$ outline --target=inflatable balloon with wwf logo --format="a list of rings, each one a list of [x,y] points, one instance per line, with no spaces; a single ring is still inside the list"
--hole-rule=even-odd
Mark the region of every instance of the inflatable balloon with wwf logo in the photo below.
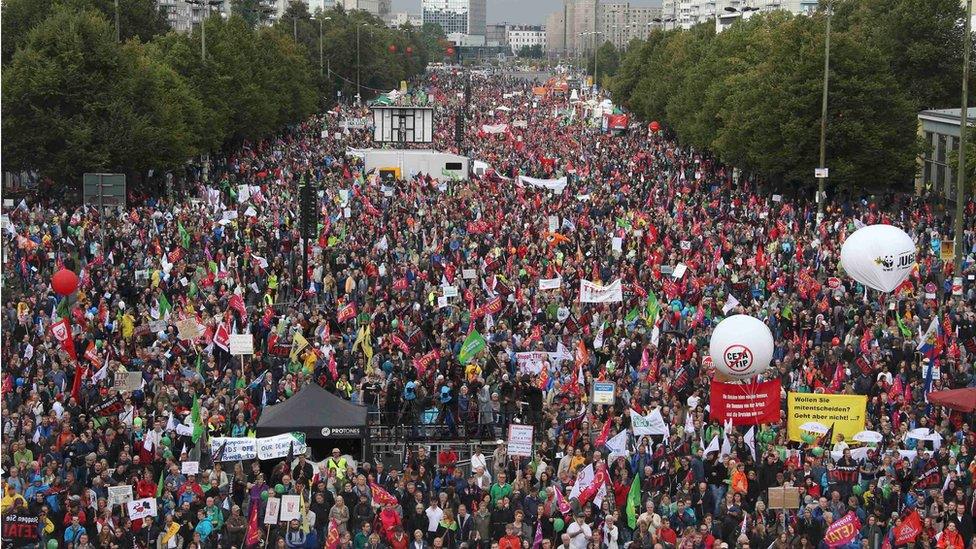
[[[912,272],[916,263],[916,244],[908,234],[898,227],[882,224],[864,226],[852,233],[843,243],[840,257],[842,267],[854,280],[870,288],[889,294],[905,281]]]

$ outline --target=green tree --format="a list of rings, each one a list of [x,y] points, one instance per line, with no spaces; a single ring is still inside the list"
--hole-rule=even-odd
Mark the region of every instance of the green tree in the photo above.
[[[603,83],[615,74],[620,63],[618,51],[610,41],[605,41],[598,49],[596,53],[596,60],[591,53],[587,62],[587,73],[594,76],[594,69],[596,70],[595,81]]]
[[[268,21],[274,10],[265,7],[261,0],[231,0],[231,14],[240,16],[252,29],[263,24]]]
[[[3,102],[5,110],[2,125],[6,133],[2,148],[6,163],[12,169],[31,169],[62,182],[77,182],[83,171],[142,172],[152,167],[163,169],[177,166],[194,153],[193,140],[187,120],[195,114],[197,103],[181,78],[171,69],[148,58],[137,43],[121,48],[116,44],[113,29],[97,11],[77,11],[59,5],[49,17],[30,32],[23,47],[17,50],[3,75]]]
[[[545,55],[542,46],[538,44],[530,46],[524,46],[518,50],[517,55],[519,57],[533,59],[542,59]]]

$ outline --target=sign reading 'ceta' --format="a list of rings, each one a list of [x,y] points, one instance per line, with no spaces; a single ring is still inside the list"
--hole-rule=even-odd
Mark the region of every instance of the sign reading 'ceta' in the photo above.
[[[854,540],[861,528],[861,523],[854,512],[849,512],[847,515],[831,524],[827,529],[824,535],[824,541],[831,549],[840,546],[845,545]]]

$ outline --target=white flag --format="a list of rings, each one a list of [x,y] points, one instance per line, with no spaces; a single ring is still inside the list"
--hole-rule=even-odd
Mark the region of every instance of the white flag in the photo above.
[[[756,461],[757,455],[756,457],[755,434],[755,426],[751,426],[749,430],[744,437],[744,442],[751,452],[754,461]]]
[[[727,315],[731,311],[741,304],[740,303],[735,296],[730,293],[727,300],[723,306],[723,315]]]
[[[157,506],[155,498],[143,498],[145,499],[133,500],[126,503],[129,519],[133,520],[140,519],[147,517],[156,517],[157,513]]]
[[[707,457],[709,453],[718,452],[720,449],[719,441],[718,440],[718,436],[714,436],[711,441],[705,449],[703,455]]]
[[[607,460],[612,460],[619,456],[627,457],[629,454],[628,446],[629,434],[626,429],[606,441],[606,446],[611,450]]]

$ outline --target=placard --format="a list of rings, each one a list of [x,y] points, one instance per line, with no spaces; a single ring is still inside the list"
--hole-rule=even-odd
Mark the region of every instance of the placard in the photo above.
[[[448,298],[445,296],[437,296],[437,308],[440,309],[448,306],[449,305]]]
[[[963,277],[953,277],[952,282],[951,291],[952,289],[952,295],[959,296],[963,295]]]
[[[619,302],[623,301],[621,280],[619,278],[609,285],[605,286],[583,279],[580,279],[580,295],[579,300],[583,303],[608,303]]]
[[[176,326],[178,331],[178,336],[180,340],[188,341],[188,340],[192,341],[202,336],[204,332],[203,327],[196,319],[191,318],[176,322]]]
[[[475,279],[477,275],[476,274],[476,270],[474,269],[463,269],[462,272],[462,278],[465,279]]]
[[[940,255],[940,259],[943,261],[953,261],[955,252],[954,240],[945,240],[941,242]]]
[[[133,499],[133,490],[131,485],[123,485],[119,486],[108,486],[108,495],[107,502],[110,507],[114,505],[125,505]]]
[[[622,237],[612,237],[612,252],[621,253],[622,251],[622,244],[623,240]]]
[[[187,461],[181,463],[181,473],[185,475],[194,474],[199,474],[199,461]]]
[[[560,225],[559,217],[551,214],[548,218],[548,229],[550,232],[554,232],[558,230]]]
[[[768,503],[767,507],[770,509],[799,509],[800,495],[799,488],[795,487],[772,487],[768,489]]]
[[[534,427],[530,425],[510,424],[508,433],[507,452],[509,456],[515,456],[532,457],[532,452],[534,431]]]
[[[128,517],[132,520],[135,520],[147,517],[156,517],[157,513],[157,506],[156,499],[153,497],[130,501],[126,505]]]
[[[615,401],[615,382],[604,382],[594,381],[592,393],[592,404],[613,405]]]
[[[458,288],[455,286],[446,285],[442,286],[443,296],[447,298],[454,297],[458,297]]]
[[[254,354],[253,341],[253,335],[249,333],[245,334],[231,334],[229,337],[228,347],[231,355],[250,355]]]
[[[802,442],[802,433],[800,426],[809,421],[817,421],[829,427],[834,426],[834,439],[839,434],[843,434],[845,438],[849,439],[859,432],[865,429],[865,420],[867,396],[863,395],[853,395],[794,393],[787,394],[787,408],[788,436],[791,441]],[[835,441],[828,441],[829,445]]]
[[[534,374],[540,374],[545,362],[549,360],[549,353],[544,351],[532,352],[516,352],[516,361],[519,372]]]
[[[264,525],[272,525],[277,524],[281,502],[279,498],[269,497],[266,503],[266,508],[263,520]]]
[[[300,499],[299,495],[283,495],[281,498],[281,506],[279,518],[280,521],[301,520]]]
[[[546,279],[539,279],[539,290],[547,290],[560,289],[562,281],[561,276],[556,278]]]
[[[141,371],[131,371],[127,372],[115,372],[115,379],[114,388],[120,391],[132,391],[139,390],[142,386],[143,379]]]
[[[681,279],[687,270],[687,266],[682,263],[678,263],[674,268],[672,275],[674,279]]]
[[[151,333],[157,333],[165,331],[168,324],[168,322],[164,320],[156,320],[148,322],[148,326]]]
[[[2,538],[4,541],[4,546],[14,541],[21,543],[30,542],[37,540],[39,531],[39,520],[37,516],[16,513],[9,510],[3,514],[2,525]]]

